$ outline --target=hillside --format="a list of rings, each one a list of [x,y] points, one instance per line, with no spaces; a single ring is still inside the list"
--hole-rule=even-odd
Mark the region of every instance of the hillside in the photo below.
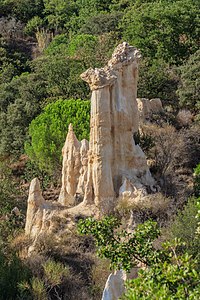
[[[122,0],[103,1],[97,0],[0,0],[0,218],[0,299],[79,299],[84,300],[101,299],[111,263],[112,270],[122,268],[128,272],[132,262],[128,235],[122,236],[115,245],[117,221],[103,218],[107,215],[114,215],[120,224],[119,229],[131,230],[134,241],[139,240],[140,249],[132,245],[138,255],[138,260],[133,259],[134,263],[141,261],[150,268],[150,273],[141,275],[129,285],[124,299],[147,299],[150,292],[159,299],[199,299],[199,223],[200,163],[200,98],[199,1],[189,0],[168,1]],[[39,204],[33,215],[33,231],[27,229],[27,198],[31,201],[29,187],[35,176],[40,182],[39,200],[45,207],[47,216],[51,215],[48,210],[54,211],[51,217],[41,217]],[[91,216],[100,224],[97,231],[87,222],[77,234],[78,220]],[[155,276],[162,265],[166,265],[166,270],[154,282]],[[152,233],[151,242],[140,236],[141,232]],[[159,253],[163,241],[169,241],[163,256]],[[113,226],[113,236],[107,233],[108,226]],[[187,276],[181,273],[182,267],[187,269]],[[105,234],[102,242],[97,241],[101,234]],[[40,230],[46,231],[44,236],[39,234]],[[173,245],[175,237],[181,240]],[[101,259],[94,253],[98,249]],[[38,238],[31,234],[37,231]],[[81,237],[80,231],[88,234]],[[77,209],[83,200],[84,205]],[[178,272],[173,270],[178,265]],[[174,280],[169,276],[174,273]]]

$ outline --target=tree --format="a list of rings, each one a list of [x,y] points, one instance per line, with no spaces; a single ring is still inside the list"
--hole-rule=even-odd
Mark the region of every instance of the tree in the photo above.
[[[63,29],[66,23],[68,23],[70,18],[75,14],[76,14],[76,1],[70,0],[44,0],[44,11],[46,15],[46,18],[48,22],[48,28],[54,30],[57,32]]]
[[[178,95],[180,100],[180,104],[182,107],[186,107],[190,109],[195,112],[198,112],[200,108],[200,49],[193,54],[189,57],[188,61],[179,68],[181,76],[180,84],[178,89],[177,92]]]
[[[138,278],[128,281],[126,285],[126,292],[122,299],[125,300],[137,300],[139,299],[143,300],[156,299],[172,299],[176,300],[181,299],[185,299],[198,300],[200,296],[200,291],[199,282],[200,284],[199,275],[200,275],[195,261],[186,253],[180,256],[176,254],[177,243],[171,243],[166,246],[166,250],[168,251],[168,260],[162,261],[154,265],[150,268],[142,271],[139,271]]]
[[[44,7],[43,0],[6,0],[5,2],[6,4],[11,6],[12,8],[11,15],[15,17],[18,20],[22,21],[23,23],[27,23],[29,20],[35,16],[42,16]]]
[[[109,32],[117,32],[118,30],[118,25],[122,18],[123,14],[120,12],[114,12],[110,13],[102,13],[95,15],[97,16],[92,16],[86,20],[85,24],[80,28],[80,32],[88,34],[98,35]]]
[[[26,46],[21,47],[14,38],[12,40],[8,38],[0,38],[0,80],[1,84],[3,83],[10,82],[14,76],[18,76],[23,72],[30,71],[30,67],[28,65],[29,62],[31,57],[30,58],[30,53]]]
[[[178,96],[176,95],[176,91],[178,84],[178,78],[175,74],[175,70],[167,63],[162,59],[142,58],[139,65],[139,70],[138,93],[138,97],[151,99],[154,98],[160,98],[163,100],[163,104],[170,104],[176,108],[178,104]]]
[[[82,59],[87,65],[87,61],[90,57],[90,62],[91,60],[91,56],[94,57],[94,54],[97,46],[98,40],[99,39],[95,36],[90,34],[81,34],[75,36],[69,41],[68,48],[68,55],[72,57],[77,57],[78,59]]]
[[[117,270],[122,269],[128,272],[135,266],[140,262],[150,266],[154,263],[160,260],[161,256],[163,255],[163,251],[155,251],[153,244],[153,242],[159,235],[159,230],[158,226],[156,222],[148,221],[146,223],[138,225],[137,229],[133,233],[129,233],[124,230],[118,231],[119,227],[121,226],[121,222],[116,217],[111,216],[109,217],[105,217],[98,221],[90,218],[84,220],[80,220],[78,224],[78,231],[80,234],[93,235],[95,239],[96,244],[98,253],[100,257],[104,257],[110,260],[110,267]]]
[[[32,120],[34,118],[40,113],[41,109],[41,103],[45,96],[46,92],[45,83],[41,76],[34,74],[29,74],[25,73],[25,74],[15,78],[9,83],[5,84],[1,86],[0,97],[0,133],[1,137],[0,144],[0,154],[3,155],[16,154],[20,154],[23,150],[24,142],[27,136],[27,132],[28,126]]]
[[[78,139],[81,140],[84,138],[88,139],[89,135],[90,106],[90,101],[76,100],[71,99],[69,100],[60,100],[50,104],[45,107],[43,112],[31,122],[29,128],[30,142],[25,143],[25,150],[29,157],[42,169],[52,173],[60,169],[61,163],[62,153],[62,149],[66,136],[69,124],[72,123],[73,127]]]
[[[68,34],[58,34],[60,35],[56,35],[44,51],[44,54],[47,55],[53,56],[54,55],[68,55],[68,47],[69,39],[67,35]]]
[[[54,55],[56,56],[44,56],[38,59],[33,62],[33,67],[34,73],[41,77],[45,79],[46,85],[46,90],[49,97],[58,97],[73,98],[77,99],[79,98],[83,99],[88,98],[89,94],[89,89],[85,82],[80,78],[80,74],[85,71],[85,67],[84,62],[80,59],[67,58],[66,56]]]
[[[187,253],[193,257],[197,262],[200,267],[200,256],[199,249],[200,239],[200,235],[196,235],[196,231],[198,224],[199,220],[196,216],[198,212],[198,208],[197,203],[199,201],[198,198],[193,197],[193,198],[188,199],[188,201],[181,211],[179,210],[173,221],[168,229],[168,233],[169,233],[171,239],[175,238],[179,238],[184,245],[183,249],[179,249],[182,250],[187,251]]]
[[[172,64],[179,64],[189,57],[189,55],[193,53],[198,49],[199,23],[198,12],[200,7],[199,2],[190,0],[180,0],[178,1],[159,1],[140,4],[136,4],[125,14],[121,24],[123,32],[123,38],[141,50],[145,57],[154,58],[160,58]]]

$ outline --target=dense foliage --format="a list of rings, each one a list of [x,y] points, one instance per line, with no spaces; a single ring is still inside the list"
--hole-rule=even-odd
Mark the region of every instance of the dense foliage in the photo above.
[[[162,252],[158,252],[154,251],[153,242],[159,235],[159,229],[156,223],[151,221],[148,221],[144,224],[139,225],[136,230],[132,233],[128,233],[127,231],[123,230],[119,232],[115,230],[121,225],[121,224],[117,218],[113,217],[106,217],[101,220],[97,221],[91,218],[84,220],[80,220],[78,224],[78,229],[79,233],[84,234],[91,234],[95,237],[97,248],[98,254],[102,257],[109,258],[111,261],[111,269],[123,269],[129,272],[134,265],[135,267],[139,261],[149,266],[156,262],[163,255]]]
[[[55,169],[60,167],[61,163],[62,148],[65,140],[68,129],[70,122],[73,126],[74,131],[78,139],[81,140],[85,138],[88,139],[89,137],[90,109],[90,101],[76,100],[62,100],[60,99],[53,103],[47,105],[42,113],[35,119],[31,123],[29,127],[29,135],[31,139],[29,144],[28,141],[25,146],[25,150],[31,159],[36,162],[39,167],[52,173]]]
[[[184,250],[181,254],[179,248],[184,246],[177,239],[166,243],[160,248],[156,248],[154,243],[156,238],[158,238],[160,231],[156,223],[151,221],[146,222],[137,226],[133,233],[129,233],[124,230],[119,230],[120,221],[113,217],[105,217],[99,221],[92,219],[80,220],[78,226],[79,233],[84,234],[92,234],[95,239],[99,256],[110,259],[112,269],[123,269],[129,272],[131,268],[139,263],[143,263],[143,269],[139,270],[138,278],[127,281],[127,289],[125,295],[121,298],[130,300],[143,299],[152,299],[153,296],[157,299],[199,299],[200,293],[200,279],[197,261]],[[195,236],[199,234],[194,231]]]
[[[200,54],[200,49],[193,54],[188,59],[185,64],[184,64],[180,67],[181,77],[180,85],[177,92],[179,96],[181,105],[197,112],[199,111],[200,107]]]

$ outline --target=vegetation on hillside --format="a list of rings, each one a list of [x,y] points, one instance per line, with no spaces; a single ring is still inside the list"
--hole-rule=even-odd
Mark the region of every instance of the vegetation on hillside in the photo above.
[[[69,123],[72,123],[78,139],[89,138],[90,92],[88,85],[80,79],[80,74],[90,67],[101,67],[108,61],[116,45],[125,40],[132,45],[140,49],[142,56],[140,63],[138,89],[138,96],[142,98],[161,98],[164,108],[163,113],[151,115],[151,125],[142,127],[135,140],[142,146],[149,161],[151,170],[161,189],[157,196],[150,194],[146,206],[127,207],[125,203],[120,203],[116,217],[108,217],[98,222],[93,220],[81,221],[79,227],[82,233],[92,233],[97,240],[97,247],[100,255],[110,259],[112,267],[118,268],[122,265],[127,270],[139,260],[148,265],[148,268],[140,272],[138,278],[127,283],[127,292],[123,299],[149,299],[153,297],[160,299],[199,299],[199,241],[200,223],[199,218],[200,204],[200,140],[199,136],[200,106],[200,52],[199,48],[200,22],[199,16],[200,6],[199,0],[51,0],[0,0],[0,199],[0,299],[81,299],[100,299],[105,281],[101,279],[104,273],[105,280],[109,273],[108,262],[96,258],[94,238],[78,236],[75,232],[69,236],[63,237],[59,245],[50,235],[38,243],[38,255],[24,260],[26,248],[31,244],[23,235],[26,207],[27,185],[33,177],[38,176],[42,182],[43,189],[59,183],[61,166],[61,149],[65,140]],[[125,227],[131,212],[139,226],[131,236],[125,231],[116,231],[120,223]],[[175,118],[180,109],[185,117],[189,111],[190,120]],[[164,248],[158,240],[166,239],[168,243]],[[16,205],[19,210],[19,215],[12,210]],[[152,243],[157,236],[158,248]],[[67,220],[59,220],[59,225]]]

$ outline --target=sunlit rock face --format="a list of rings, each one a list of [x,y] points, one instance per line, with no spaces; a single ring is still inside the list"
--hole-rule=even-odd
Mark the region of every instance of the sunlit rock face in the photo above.
[[[40,188],[40,184],[37,178],[34,178],[31,182],[31,184],[29,190],[28,204],[27,208],[26,221],[25,232],[27,236],[33,237],[37,235],[40,231],[42,227],[43,211],[45,201],[42,195]]]
[[[138,105],[136,100],[137,94],[138,66],[140,55],[138,50],[124,42],[117,47],[114,52],[111,59],[105,67],[100,69],[89,69],[81,75],[81,78],[88,83],[92,92],[91,105],[90,137],[89,148],[86,141],[78,142],[70,125],[65,145],[63,149],[63,160],[62,187],[59,202],[65,205],[72,205],[76,204],[76,198],[83,199],[82,205],[90,205],[94,204],[104,215],[113,209],[116,203],[116,199],[127,181],[133,186],[135,190],[143,185],[142,190],[147,186],[154,186],[154,181],[148,169],[145,156],[140,147],[136,145],[133,138],[133,134],[138,131],[139,119]]]
[[[64,205],[69,205],[74,204],[74,197],[76,192],[80,174],[81,163],[80,152],[81,143],[78,141],[73,130],[73,128],[71,124],[69,126],[68,132],[64,146],[62,150],[63,159],[62,178],[62,186],[59,198],[59,202]]]

